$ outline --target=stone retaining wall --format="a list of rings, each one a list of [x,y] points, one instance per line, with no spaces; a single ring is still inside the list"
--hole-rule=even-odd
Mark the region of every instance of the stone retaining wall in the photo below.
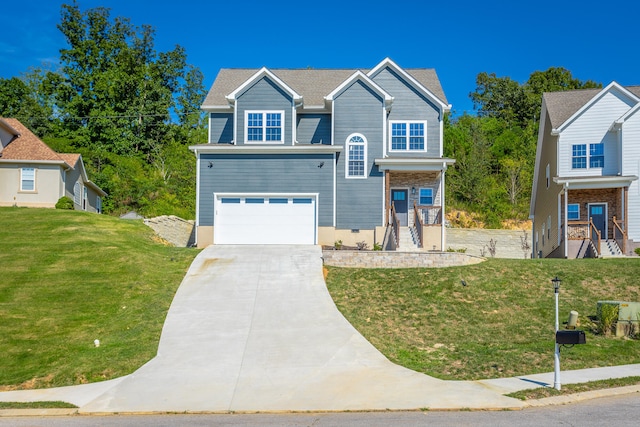
[[[446,249],[459,250],[466,249],[465,253],[470,255],[483,256],[489,258],[491,255],[488,249],[489,243],[492,238],[496,243],[496,249],[495,258],[505,258],[522,259],[531,257],[531,230],[474,229],[446,228]],[[525,232],[529,249],[525,252],[522,247],[522,242]]]
[[[158,236],[175,246],[180,247],[188,247],[193,246],[195,239],[195,221],[191,220],[185,220],[176,216],[170,215],[164,215],[155,218],[145,219],[144,223],[155,231]]]
[[[461,253],[449,252],[414,252],[370,251],[330,250],[325,250],[323,253],[324,264],[331,266],[341,267],[364,268],[404,268],[427,267],[433,268],[458,266],[476,264],[482,262],[483,258]]]

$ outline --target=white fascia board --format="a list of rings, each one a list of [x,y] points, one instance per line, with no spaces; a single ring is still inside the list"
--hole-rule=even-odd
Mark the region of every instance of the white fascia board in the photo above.
[[[332,154],[343,150],[343,146],[324,145],[316,144],[312,145],[278,146],[242,145],[218,144],[202,144],[200,145],[190,146],[189,149],[198,155],[203,154],[292,154],[304,154],[308,153],[323,154]]]
[[[393,97],[366,75],[360,71],[357,71],[353,74],[329,94],[325,96],[325,100],[332,103],[336,96],[337,96],[356,80],[360,80],[376,92],[383,97],[386,109],[390,109],[393,102]]]
[[[535,210],[535,206],[537,189],[537,185],[540,165],[539,164],[541,160],[542,144],[544,140],[545,128],[547,112],[546,104],[543,97],[539,123],[540,123],[537,143],[536,150],[536,158],[534,166],[534,174],[532,186],[532,190],[530,204],[530,217],[533,217]],[[556,163],[557,165],[557,158]],[[557,176],[557,170],[556,173]]]
[[[553,181],[559,185],[563,185],[565,189],[580,189],[578,190],[587,189],[603,189],[625,187],[630,186],[632,182],[638,180],[638,176],[633,175],[627,176],[610,176],[588,177],[554,177]]]
[[[373,78],[379,71],[388,66],[398,73],[420,92],[424,95],[431,99],[438,105],[439,105],[442,112],[449,112],[452,108],[451,104],[446,104],[441,100],[432,92],[405,71],[393,61],[387,57],[371,70],[366,75]]]
[[[19,136],[21,134],[16,130],[10,125],[4,119],[0,118],[0,125],[15,136]]]
[[[0,164],[6,163],[7,164],[26,164],[49,165],[55,165],[62,166],[65,170],[72,169],[65,161],[61,160],[26,160],[8,159],[4,159],[0,158]]]
[[[631,92],[613,80],[609,85],[604,88],[599,92],[576,112],[556,129],[552,130],[557,133],[562,132],[565,128],[594,104],[600,100],[603,96],[609,92],[614,88],[620,91],[632,100],[636,102],[640,101],[640,98],[639,98]]]
[[[278,85],[282,89],[293,97],[294,105],[297,106],[302,105],[303,97],[296,92],[283,81],[265,67],[263,67],[230,94],[225,97],[229,102],[231,104],[235,103],[237,95],[245,90],[251,84],[263,77],[267,77]]]
[[[639,102],[629,110],[622,116],[618,119],[616,120],[614,124],[621,125],[631,116],[640,110],[640,102]]]
[[[455,163],[455,159],[445,158],[427,158],[423,159],[415,158],[379,158],[374,160],[374,164],[376,164],[381,171],[443,171]]]

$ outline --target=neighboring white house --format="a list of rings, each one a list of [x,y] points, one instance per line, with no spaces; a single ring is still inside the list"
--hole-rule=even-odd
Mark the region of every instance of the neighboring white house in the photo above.
[[[606,88],[547,93],[543,95],[530,213],[533,224],[533,254],[539,257],[597,257],[605,255],[630,255],[640,244],[640,190],[638,179],[640,172],[640,86],[624,87],[613,81]]]
[[[16,206],[53,208],[61,197],[66,196],[74,200],[74,209],[102,213],[102,198],[107,194],[95,184],[89,180],[80,154],[61,154],[55,152],[17,120],[9,118],[0,118],[0,206]]]

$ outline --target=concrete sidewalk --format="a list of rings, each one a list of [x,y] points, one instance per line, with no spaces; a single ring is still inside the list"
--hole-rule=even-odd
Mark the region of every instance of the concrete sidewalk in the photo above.
[[[107,383],[47,390],[23,391],[0,393],[0,401],[62,400],[78,405],[80,413],[200,412],[245,412],[433,409],[485,409],[522,408],[529,404],[501,395],[507,392],[549,384],[548,374],[514,379],[475,381],[443,381],[401,367],[390,362],[356,331],[337,310],[326,288],[322,275],[321,249],[315,246],[211,246],[198,254],[173,300],[164,326],[157,356],[131,375]],[[579,371],[575,375],[576,382],[623,376],[640,375],[640,364],[632,366]],[[562,373],[565,381],[570,382],[571,373]]]

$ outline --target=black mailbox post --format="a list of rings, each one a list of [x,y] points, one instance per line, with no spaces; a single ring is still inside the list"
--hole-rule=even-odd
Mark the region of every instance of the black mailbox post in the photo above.
[[[558,330],[556,333],[556,344],[586,344],[586,339],[584,331],[580,330]]]

